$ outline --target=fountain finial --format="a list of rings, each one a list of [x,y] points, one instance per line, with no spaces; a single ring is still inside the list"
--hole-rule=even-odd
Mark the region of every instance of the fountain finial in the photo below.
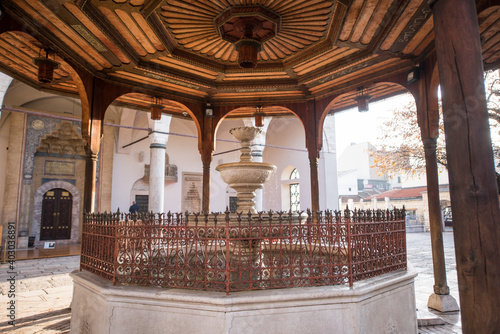
[[[237,127],[231,129],[230,132],[239,142],[240,140],[241,147],[240,152],[241,150],[240,162],[252,162],[253,160],[251,153],[250,142],[255,139],[258,134],[262,133],[261,129],[254,127]]]

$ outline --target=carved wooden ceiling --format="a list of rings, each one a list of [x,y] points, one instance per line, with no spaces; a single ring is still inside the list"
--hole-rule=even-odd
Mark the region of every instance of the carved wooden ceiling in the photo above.
[[[433,19],[428,0],[196,0],[47,0],[43,1],[23,0],[3,0],[4,11],[24,26],[22,31],[11,31],[0,35],[0,70],[33,86],[75,95],[77,89],[67,64],[63,60],[76,64],[97,76],[120,83],[156,91],[161,96],[179,101],[193,100],[227,104],[241,103],[251,105],[262,103],[269,105],[347,93],[332,107],[337,111],[354,105],[356,87],[364,86],[369,88],[373,100],[405,91],[400,85],[378,82],[390,75],[408,71],[433,52]],[[235,19],[221,28],[219,23],[235,9],[242,18],[247,10],[261,22],[270,15],[278,18],[271,28],[267,22],[259,27],[259,35],[270,29],[275,31],[264,40],[258,54],[257,67],[253,69],[241,69],[237,63],[238,53],[236,46],[221,35],[228,34]],[[498,7],[487,7],[487,1],[477,1],[485,67],[497,68],[499,63],[500,11]],[[49,84],[40,84],[37,79],[37,66],[32,62],[44,46],[56,50],[56,60],[62,64],[55,72],[54,81]],[[147,95],[139,94],[122,97],[119,103],[146,106],[149,102]],[[173,102],[169,110],[173,113],[182,113],[182,109]],[[284,113],[281,108],[273,108],[276,114]],[[27,34],[34,30],[36,39]]]

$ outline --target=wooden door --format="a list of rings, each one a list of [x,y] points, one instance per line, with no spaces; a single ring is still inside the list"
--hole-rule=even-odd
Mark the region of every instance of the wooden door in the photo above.
[[[72,198],[72,195],[67,191],[61,188],[58,188],[47,191],[44,195],[42,205],[42,216],[40,240],[55,240],[70,239],[71,237]]]

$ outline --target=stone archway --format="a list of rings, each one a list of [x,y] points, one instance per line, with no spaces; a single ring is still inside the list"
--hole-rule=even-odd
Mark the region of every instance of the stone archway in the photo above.
[[[35,237],[35,245],[41,245],[40,237],[40,233],[42,213],[42,203],[44,194],[48,191],[55,188],[61,188],[70,192],[73,198],[71,219],[72,223],[71,226],[70,239],[56,241],[59,244],[65,244],[76,243],[80,241],[80,211],[81,197],[80,192],[76,186],[68,182],[61,180],[54,180],[43,184],[37,189],[35,193],[33,218],[32,229],[31,228],[32,233]]]

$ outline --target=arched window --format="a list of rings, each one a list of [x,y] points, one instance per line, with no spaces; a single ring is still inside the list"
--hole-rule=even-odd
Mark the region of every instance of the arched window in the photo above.
[[[298,181],[299,177],[299,174],[296,168],[291,172],[289,180],[293,180],[297,182],[292,182],[289,184],[290,200],[290,207],[291,211],[299,211],[300,209],[300,186]]]

